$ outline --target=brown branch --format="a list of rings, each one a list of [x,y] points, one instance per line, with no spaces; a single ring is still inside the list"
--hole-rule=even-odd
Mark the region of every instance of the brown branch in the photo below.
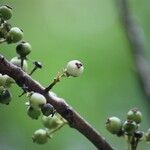
[[[140,31],[141,31],[140,27],[136,24],[135,20],[132,17],[129,8],[128,4],[128,0],[117,0],[119,11],[120,18],[126,32],[125,32],[129,42],[131,46],[131,48],[135,62],[136,69],[139,80],[144,93],[148,100],[149,99],[150,99],[150,66],[145,56],[145,50],[143,37],[141,35]]]
[[[97,147],[98,150],[113,150],[113,149],[98,132],[94,129],[93,129],[91,125],[87,122],[74,110],[66,103],[63,99],[53,95],[47,92],[45,92],[45,88],[38,83],[38,82],[34,80],[20,68],[15,66],[8,61],[1,55],[0,56],[0,73],[5,74],[6,74],[14,79],[19,86],[21,87],[25,86],[28,87],[28,91],[32,91],[37,92],[41,94],[46,97],[48,103],[52,104],[53,106],[61,116],[67,120],[70,126],[71,127],[77,130],[82,134]]]

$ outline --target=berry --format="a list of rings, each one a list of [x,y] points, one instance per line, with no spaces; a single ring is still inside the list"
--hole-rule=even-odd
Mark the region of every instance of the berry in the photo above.
[[[108,119],[106,123],[106,128],[109,132],[113,134],[117,134],[121,131],[122,127],[122,122],[119,118],[115,117],[112,117],[108,118]]]
[[[12,83],[15,83],[15,81],[10,77],[8,75],[4,75],[0,74],[0,86],[6,87],[10,87]]]
[[[66,75],[69,76],[77,77],[81,75],[83,72],[84,68],[81,62],[77,60],[71,60],[73,61],[69,61],[67,64],[65,71]]]
[[[34,119],[38,119],[41,114],[41,110],[38,108],[34,108],[30,106],[29,106],[27,110],[27,113],[30,118]]]
[[[10,61],[11,63],[19,67],[21,67],[21,59],[20,59],[17,57],[13,57]],[[23,63],[23,69],[26,73],[28,69],[28,65],[26,60],[24,60]]]
[[[48,116],[43,116],[42,118],[42,122],[45,127],[52,130],[57,128],[58,127],[63,124],[63,121],[59,119],[55,114],[52,118],[51,116],[46,117]]]
[[[10,102],[12,98],[11,94],[10,93],[7,89],[2,89],[1,87],[0,98],[0,103],[8,105]]]
[[[140,111],[136,108],[132,109],[127,113],[127,119],[130,120],[135,121],[138,125],[140,123],[142,119],[142,115]]]
[[[16,51],[20,56],[20,57],[24,58],[30,53],[32,48],[30,44],[27,42],[22,41],[22,42],[17,45],[16,47]]]
[[[12,16],[12,8],[6,5],[2,6],[0,8],[0,18],[4,19],[5,20],[9,20]]]
[[[125,121],[123,125],[123,129],[127,135],[133,135],[137,129],[138,127],[136,123],[137,122],[135,122],[131,120],[126,120],[128,121]]]
[[[33,142],[37,143],[38,144],[45,144],[48,140],[49,136],[46,130],[42,129],[39,129],[35,131],[32,137]]]
[[[148,129],[148,130],[145,134],[145,138],[147,142],[150,142],[150,129]]]
[[[35,108],[38,108],[45,104],[46,104],[46,98],[42,95],[39,93],[32,93],[29,99],[30,105]]]
[[[6,39],[8,43],[16,43],[20,41],[23,37],[23,31],[17,27],[12,27],[8,33],[7,32],[7,36]]]
[[[43,105],[41,109],[42,112],[44,116],[47,116],[55,114],[54,113],[54,108],[51,104],[47,103],[48,104]]]

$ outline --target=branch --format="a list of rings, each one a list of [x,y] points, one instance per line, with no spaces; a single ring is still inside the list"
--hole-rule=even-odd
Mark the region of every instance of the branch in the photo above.
[[[31,91],[37,92],[41,94],[46,98],[48,103],[52,104],[59,114],[68,121],[69,126],[77,130],[82,134],[97,147],[98,150],[113,150],[113,149],[98,132],[94,129],[93,129],[91,125],[87,122],[71,107],[61,98],[60,98],[49,93],[44,90],[45,88],[38,83],[38,82],[34,80],[20,68],[12,64],[8,61],[1,55],[0,56],[0,73],[2,74],[6,74],[14,79],[18,85],[18,86],[22,87],[24,86],[28,87],[28,91],[30,92]]]
[[[132,17],[128,6],[128,0],[117,0],[119,11],[120,18],[126,32],[125,32],[129,42],[131,46],[131,48],[135,62],[136,69],[138,76],[139,79],[144,93],[148,100],[149,99],[150,101],[150,70],[149,63],[148,63],[146,58],[145,57],[145,50],[143,37],[141,35],[140,30],[141,30]]]

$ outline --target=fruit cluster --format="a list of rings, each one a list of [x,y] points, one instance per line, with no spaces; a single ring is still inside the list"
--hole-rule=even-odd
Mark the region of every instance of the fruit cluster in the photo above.
[[[129,110],[127,114],[127,120],[123,122],[123,121],[118,118],[113,116],[113,117],[108,118],[106,122],[106,128],[110,133],[118,136],[119,137],[125,137],[130,145],[134,147],[137,147],[138,143],[141,141],[145,140],[146,142],[150,142],[150,129],[145,133],[138,128],[140,128],[140,124],[142,120],[142,113],[136,108],[132,108],[134,109]]]
[[[27,114],[30,118],[38,120],[40,116],[42,119],[42,121],[45,128],[43,129],[39,129],[32,135],[33,142],[40,144],[43,144],[47,142],[49,138],[51,138],[53,133],[59,129],[64,125],[67,123],[66,120],[61,117],[50,103],[47,103],[47,101],[45,97],[39,93],[32,91],[28,91],[28,88],[25,84],[22,86],[23,92],[19,97],[20,97],[25,94],[26,94],[27,100],[26,104],[27,108]],[[32,47],[29,42],[26,42],[23,38],[23,30],[17,27],[12,27],[12,26],[8,21],[12,16],[12,8],[7,5],[3,5],[5,6],[0,6],[0,44],[6,42],[7,44],[11,44],[16,43],[16,50],[17,56],[13,57],[10,61],[11,63],[20,68],[29,75],[31,76],[35,70],[43,68],[41,63],[37,61],[33,62],[34,66],[34,67],[29,73],[28,70],[28,57],[32,50]],[[54,85],[58,82],[59,82],[62,77],[70,77],[68,76],[76,77],[80,76],[83,72],[84,68],[82,63],[77,60],[73,60],[68,62],[65,68],[54,80],[49,86],[45,88],[45,92],[49,92],[50,95],[57,96],[51,91],[50,91]],[[12,98],[12,96],[9,90],[9,87],[13,84],[15,84],[15,82],[12,78],[7,75],[3,74],[0,74],[0,103],[8,105],[10,102]]]

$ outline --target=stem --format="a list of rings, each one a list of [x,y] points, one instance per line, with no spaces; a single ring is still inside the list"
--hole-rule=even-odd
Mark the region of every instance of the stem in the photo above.
[[[98,150],[113,150],[113,149],[109,144],[93,127],[85,120],[70,106],[65,102],[65,100],[59,97],[52,95],[48,92],[49,93],[45,92],[45,88],[36,81],[34,80],[26,73],[20,68],[14,65],[8,61],[1,55],[0,56],[0,73],[5,74],[6,74],[14,79],[18,85],[18,86],[23,87],[23,85],[27,87],[29,92],[34,91],[32,92],[37,92],[43,95],[47,99],[47,103],[50,103],[63,118],[66,119],[70,127],[75,129],[77,130],[83,135],[92,143],[93,143]]]
[[[150,99],[150,74],[149,63],[146,58],[145,55],[145,48],[144,43],[143,36],[142,36],[140,31],[141,31],[140,27],[138,25],[132,17],[130,12],[128,4],[128,0],[117,0],[119,12],[121,22],[126,32],[125,33],[131,47],[131,48],[133,55],[135,63],[137,73],[142,89],[144,93],[144,94],[149,101]]]

